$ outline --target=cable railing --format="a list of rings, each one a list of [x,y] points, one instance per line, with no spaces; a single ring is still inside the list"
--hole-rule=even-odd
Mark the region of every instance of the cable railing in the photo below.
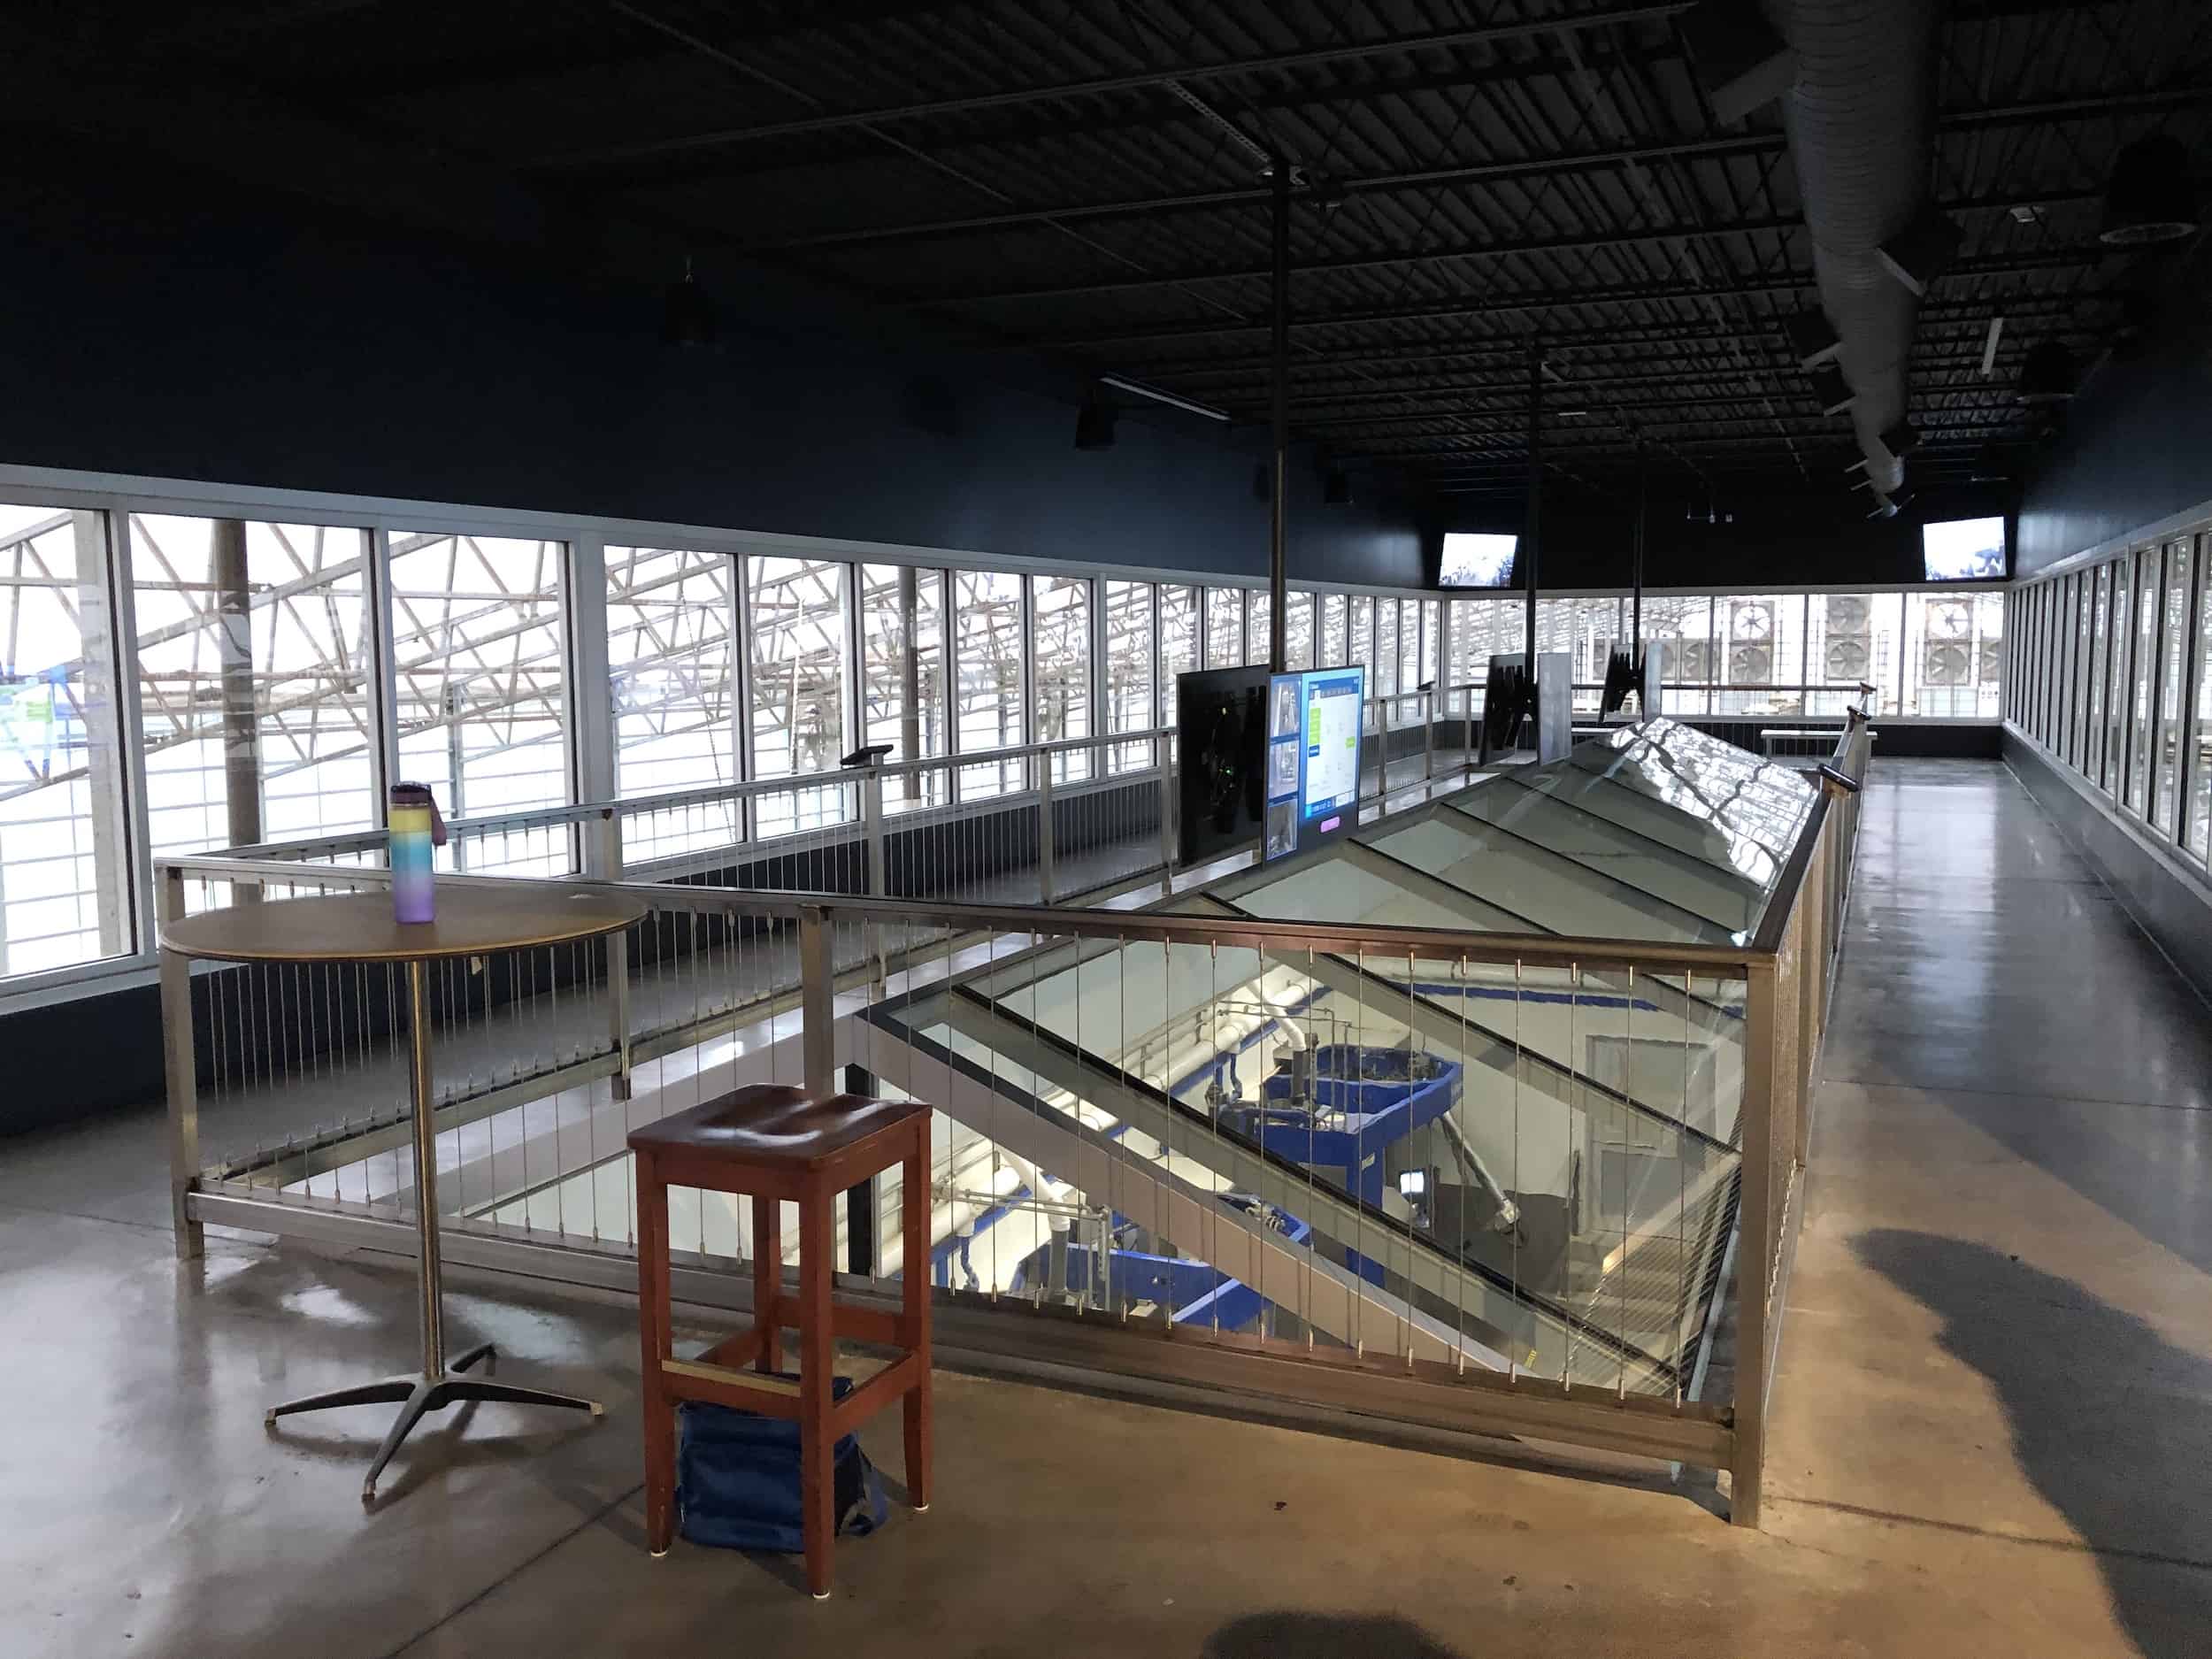
[[[1148,912],[756,887],[718,880],[451,875],[451,883],[628,894],[648,914],[619,940],[447,964],[434,981],[442,1233],[448,1259],[606,1286],[629,1286],[635,1225],[624,1136],[638,1124],[750,1081],[905,1093],[934,1107],[931,1261],[900,1259],[896,1177],[852,1195],[836,1235],[855,1294],[891,1296],[905,1271],[932,1274],[949,1353],[997,1367],[1134,1376],[1443,1426],[1552,1439],[1730,1471],[1736,1518],[1757,1518],[1766,1395],[1797,1223],[1807,1111],[1872,733],[1855,715],[1828,763],[1754,933],[1724,944],[1265,920],[1196,895]],[[380,966],[239,967],[164,980],[180,1244],[209,1221],[404,1250],[414,1212],[401,1001]],[[213,856],[161,860],[157,899],[165,920],[227,902],[386,887],[378,865]],[[675,1204],[680,1294],[741,1308],[750,1297],[745,1201],[687,1193]],[[1732,1268],[1737,1300],[1732,1363],[1713,1362]]]

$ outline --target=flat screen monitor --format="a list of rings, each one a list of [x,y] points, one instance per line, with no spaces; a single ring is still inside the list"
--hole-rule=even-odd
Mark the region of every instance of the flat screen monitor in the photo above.
[[[1273,675],[1270,682],[1263,859],[1285,856],[1348,832],[1357,822],[1366,670],[1363,664]]]
[[[2007,571],[2005,520],[2001,516],[1926,523],[1923,527],[1924,580],[2002,580]]]
[[[1511,585],[1518,537],[1514,534],[1479,533],[1447,533],[1444,537],[1439,585],[1444,588],[1502,588]]]

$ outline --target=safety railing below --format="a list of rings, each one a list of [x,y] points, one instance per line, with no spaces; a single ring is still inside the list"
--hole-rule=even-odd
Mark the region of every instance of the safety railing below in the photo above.
[[[635,1232],[623,1140],[631,1126],[747,1080],[902,1091],[933,1105],[931,1261],[900,1260],[895,1179],[853,1195],[837,1233],[857,1294],[883,1294],[907,1271],[932,1273],[954,1355],[1245,1390],[1306,1407],[1573,1442],[1728,1471],[1735,1517],[1758,1517],[1767,1394],[1795,1233],[1809,1098],[1871,735],[1853,719],[1753,940],[1704,946],[766,890],[710,882],[566,881],[638,897],[648,914],[621,941],[450,964],[432,988],[446,1259],[623,1287]],[[208,1222],[404,1249],[413,1196],[399,1002],[376,967],[333,964],[168,975],[172,1152],[181,1247]],[[157,895],[165,920],[226,901],[384,887],[386,871],[250,857],[163,860]],[[749,1294],[743,1208],[688,1194],[676,1204],[681,1294],[742,1306]],[[1738,1332],[1732,1372],[1711,1359],[1733,1263]],[[1677,1054],[1680,1079],[1655,1087],[1647,1056]],[[460,874],[461,885],[535,879]]]

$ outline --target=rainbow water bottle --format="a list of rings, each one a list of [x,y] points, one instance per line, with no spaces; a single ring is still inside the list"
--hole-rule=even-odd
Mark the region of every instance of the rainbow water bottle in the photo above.
[[[434,848],[446,843],[447,830],[428,787],[403,781],[390,787],[388,822],[388,856],[391,871],[395,920],[402,924],[429,923],[434,919]]]

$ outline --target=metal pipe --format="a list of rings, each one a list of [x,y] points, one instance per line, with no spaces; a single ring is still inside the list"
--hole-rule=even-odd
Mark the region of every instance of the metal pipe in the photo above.
[[[1542,463],[1542,338],[1540,333],[1531,337],[1528,358],[1527,416],[1528,434],[1527,480],[1524,529],[1517,554],[1524,565],[1525,612],[1525,670],[1532,685],[1537,667],[1538,636],[1537,621]]]
[[[262,840],[261,771],[253,671],[251,598],[248,565],[246,525],[238,519],[218,518],[211,524],[212,574],[217,593],[217,643],[220,669],[223,742],[227,835],[232,845],[250,845]]]
[[[418,956],[407,962],[410,1009],[409,1057],[412,1107],[412,1136],[419,1274],[422,1375],[426,1380],[435,1382],[444,1376],[439,1225],[436,1194],[435,1118],[430,1047],[431,1029],[427,988],[428,964]]]
[[[1636,447],[1636,506],[1632,542],[1632,659],[1640,659],[1642,646],[1641,626],[1641,601],[1645,570],[1648,469],[1647,450],[1640,438]]]

